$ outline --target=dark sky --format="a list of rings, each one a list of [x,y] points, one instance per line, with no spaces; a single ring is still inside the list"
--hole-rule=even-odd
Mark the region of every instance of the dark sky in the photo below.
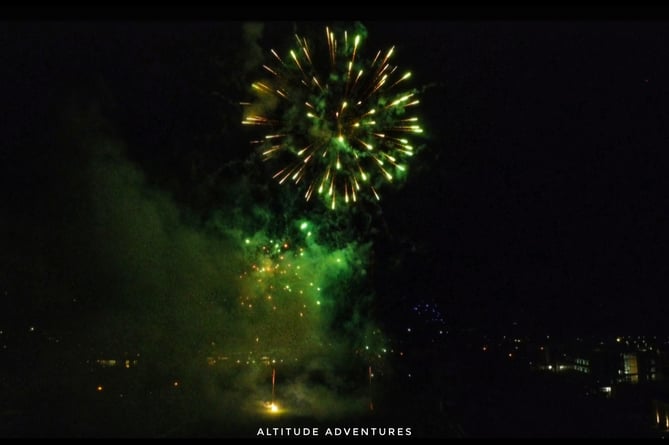
[[[517,321],[539,332],[666,332],[668,175],[669,107],[668,22],[659,21],[542,20],[366,21],[370,49],[397,45],[397,64],[412,69],[414,86],[425,86],[420,113],[426,130],[425,146],[402,189],[386,191],[380,214],[374,216],[374,285],[382,318],[401,319],[415,301],[437,302],[452,325],[497,330]],[[28,290],[16,291],[35,250],[52,257],[42,267],[67,275],[57,258],[70,249],[68,270],[87,267],[85,254],[77,263],[73,248],[91,253],[97,246],[82,246],[76,234],[56,235],[86,211],[77,194],[82,155],[59,140],[86,136],[68,134],[63,121],[82,105],[95,108],[124,143],[127,156],[154,186],[171,194],[180,206],[200,215],[212,211],[218,195],[211,182],[224,163],[244,162],[248,148],[237,103],[258,68],[240,22],[91,20],[31,22],[21,20],[0,25],[2,107],[0,169],[4,280],[21,298],[8,299],[7,304],[24,308],[15,312],[23,315],[43,304],[42,297]],[[265,23],[258,43],[261,47],[290,45],[293,22]],[[87,271],[92,288],[105,282]],[[298,30],[314,25],[298,23]]]
[[[401,193],[401,203],[385,210],[399,231],[409,230],[422,247],[420,262],[426,266],[415,278],[425,283],[426,291],[453,299],[453,310],[492,324],[517,319],[540,328],[587,330],[663,329],[666,252],[667,156],[663,147],[667,140],[667,63],[661,55],[668,36],[665,22],[616,22],[524,21],[495,23],[422,24],[430,42],[416,51],[427,75],[443,84],[443,90],[426,98],[427,117],[438,135],[426,157],[435,162]]]

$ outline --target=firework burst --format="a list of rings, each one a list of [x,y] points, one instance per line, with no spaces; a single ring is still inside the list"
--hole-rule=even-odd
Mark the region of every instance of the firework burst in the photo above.
[[[406,175],[407,162],[416,152],[408,137],[422,133],[418,118],[407,111],[419,104],[416,91],[401,88],[411,76],[411,72],[402,72],[391,62],[394,46],[385,51],[379,50],[373,58],[365,59],[360,55],[364,31],[350,34],[346,31],[338,34],[326,27],[323,38],[313,42],[295,34],[296,47],[283,56],[271,48],[271,63],[262,65],[267,77],[251,84],[256,102],[245,103],[243,124],[263,127],[266,131],[262,138],[252,142],[258,146],[264,160],[279,165],[273,176],[280,184],[291,182],[302,188],[306,201],[317,195],[333,210],[366,198],[380,200],[378,189],[381,185],[401,179]]]

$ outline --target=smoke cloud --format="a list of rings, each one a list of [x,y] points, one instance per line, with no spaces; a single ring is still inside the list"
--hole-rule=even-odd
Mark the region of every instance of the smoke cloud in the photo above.
[[[261,202],[239,206],[233,193],[248,193],[249,178],[240,176],[223,196],[230,196],[205,220],[196,217],[148,179],[142,169],[126,156],[127,147],[104,114],[104,106],[89,100],[72,102],[58,139],[44,145],[55,154],[36,170],[46,172],[32,208],[12,221],[4,221],[6,286],[15,302],[24,294],[41,296],[27,306],[12,309],[33,313],[44,353],[35,359],[35,367],[6,375],[10,380],[32,374],[20,395],[31,394],[33,400],[49,400],[49,411],[58,406],[61,417],[54,420],[53,430],[75,435],[172,436],[199,434],[228,435],[245,434],[268,421],[267,404],[275,399],[287,416],[327,420],[363,413],[367,404],[366,375],[370,351],[382,343],[380,332],[365,315],[371,295],[363,287],[369,246],[352,241],[333,247],[322,241],[319,215],[283,219]],[[31,250],[32,264],[22,263],[15,253],[22,249]]]

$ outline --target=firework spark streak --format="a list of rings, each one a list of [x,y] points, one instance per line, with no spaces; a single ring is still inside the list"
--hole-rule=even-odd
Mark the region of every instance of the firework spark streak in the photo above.
[[[380,200],[378,189],[381,185],[401,179],[406,175],[407,161],[416,153],[409,137],[423,132],[416,116],[408,112],[419,103],[415,90],[405,90],[401,88],[411,76],[411,72],[401,72],[391,62],[395,47],[379,52],[369,61],[360,56],[364,31],[351,36],[345,31],[338,36],[326,26],[322,51],[315,51],[317,44],[295,34],[296,47],[283,57],[271,48],[271,62],[262,66],[268,77],[251,84],[257,101],[245,104],[243,124],[263,127],[265,136],[252,142],[258,146],[264,160],[280,165],[272,176],[281,184],[291,181],[301,188],[307,201],[317,194],[332,210],[368,197]]]

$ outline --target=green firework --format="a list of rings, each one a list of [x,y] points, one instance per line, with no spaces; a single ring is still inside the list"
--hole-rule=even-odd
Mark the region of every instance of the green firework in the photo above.
[[[370,343],[368,331],[372,330],[371,324],[360,317],[366,310],[367,299],[359,286],[366,273],[367,247],[352,243],[340,248],[332,248],[315,241],[317,228],[311,221],[299,220],[293,226],[298,229],[279,237],[271,237],[262,231],[245,238],[241,244],[247,266],[239,273],[239,297],[236,303],[235,317],[246,330],[235,333],[238,338],[244,338],[250,352],[266,354],[270,352],[280,360],[291,360],[311,355],[335,353],[336,346],[344,342],[338,336],[344,336],[358,355],[362,347]]]
[[[390,62],[394,52],[394,46],[385,51],[379,50],[373,58],[365,59],[361,52],[364,29],[351,34],[346,31],[337,34],[326,27],[321,39],[310,40],[295,34],[296,46],[283,56],[271,48],[271,63],[262,65],[267,77],[251,84],[256,101],[246,103],[243,124],[261,126],[266,130],[262,138],[253,141],[259,148],[264,160],[278,166],[273,176],[280,184],[292,182],[302,190],[307,201],[317,194],[332,210],[368,198],[380,200],[378,189],[384,184],[403,179],[406,173],[408,160],[416,153],[409,137],[423,132],[417,118],[410,110],[420,103],[415,90],[402,88],[412,73],[400,70]]]

